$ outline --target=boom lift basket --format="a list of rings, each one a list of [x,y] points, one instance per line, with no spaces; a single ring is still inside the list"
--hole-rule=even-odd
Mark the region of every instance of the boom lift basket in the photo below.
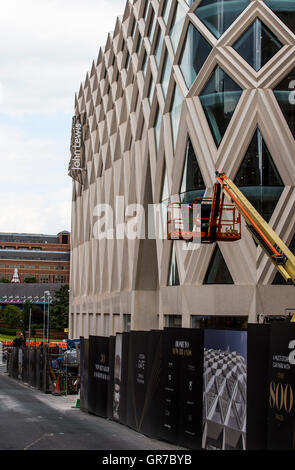
[[[194,202],[186,203],[175,202],[168,205],[167,216],[167,240],[183,240],[190,241],[194,240],[200,243],[213,243],[217,241],[235,241],[241,239],[241,217],[234,205],[228,204],[224,204],[224,198],[222,197],[220,203],[215,196],[212,198],[205,197],[201,198],[196,198]],[[217,211],[216,204],[220,206]]]

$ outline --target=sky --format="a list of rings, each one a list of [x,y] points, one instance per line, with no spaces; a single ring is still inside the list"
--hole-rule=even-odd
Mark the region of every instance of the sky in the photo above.
[[[67,173],[70,155],[69,151],[72,115],[74,114],[74,97],[87,73],[91,69],[92,61],[97,59],[100,47],[105,45],[108,32],[114,30],[117,16],[123,15],[126,0],[10,0],[1,4],[0,27],[0,143],[0,199],[1,203],[0,232],[14,232],[55,234],[62,230],[70,230],[72,182]]]

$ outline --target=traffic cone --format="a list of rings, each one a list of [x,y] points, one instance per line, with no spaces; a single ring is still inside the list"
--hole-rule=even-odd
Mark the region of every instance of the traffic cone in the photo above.
[[[79,388],[78,396],[76,401],[76,405],[71,408],[78,408],[79,410],[80,406],[80,390]]]
[[[60,377],[57,377],[54,391],[52,394],[55,395],[61,395],[60,389],[59,378]]]

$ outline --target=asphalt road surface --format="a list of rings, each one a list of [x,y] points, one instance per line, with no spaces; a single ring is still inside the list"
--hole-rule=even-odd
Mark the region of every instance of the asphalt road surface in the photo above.
[[[84,413],[77,409],[72,408],[76,401],[76,397],[56,397],[31,388],[9,377],[5,373],[6,367],[0,365],[0,450],[161,450],[175,450],[180,448],[157,440],[153,440],[117,423]]]

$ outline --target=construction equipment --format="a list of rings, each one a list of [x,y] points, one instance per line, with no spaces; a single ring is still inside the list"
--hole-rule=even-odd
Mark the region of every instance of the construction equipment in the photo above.
[[[193,240],[202,243],[213,243],[219,241],[235,241],[241,239],[241,215],[246,222],[246,226],[256,241],[269,257],[288,284],[295,285],[295,256],[253,206],[228,176],[224,173],[216,172],[217,183],[214,184],[213,198],[197,198],[191,203],[172,203],[168,206],[167,219],[167,239],[172,240]],[[229,197],[233,204],[224,204],[224,195]]]

